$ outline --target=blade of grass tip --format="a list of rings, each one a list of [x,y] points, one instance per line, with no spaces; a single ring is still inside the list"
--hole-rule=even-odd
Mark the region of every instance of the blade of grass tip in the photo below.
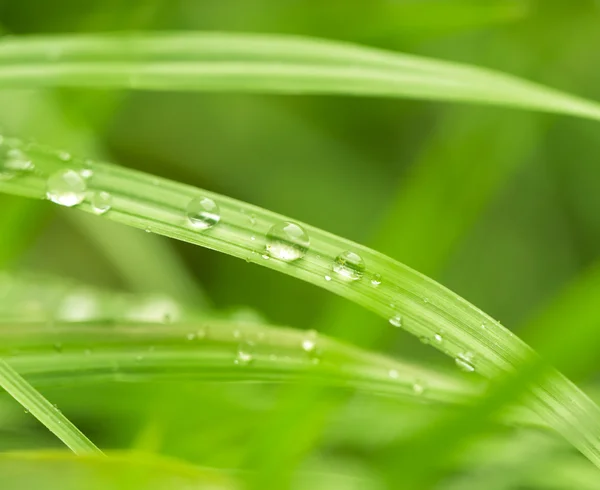
[[[520,398],[529,397],[526,392],[532,384],[539,383],[544,376],[549,376],[547,363],[551,363],[577,376],[585,375],[594,364],[600,344],[600,334],[597,329],[600,319],[597,310],[597,299],[600,288],[600,265],[596,264],[565,290],[549,307],[523,328],[524,335],[531,338],[545,361],[528,362],[521,367],[519,375],[506,377],[491,388],[488,396],[472,408],[468,408],[462,416],[440,422],[427,431],[426,437],[415,438],[411,447],[412,454],[422,454],[422,459],[417,458],[408,465],[398,465],[395,457],[390,455],[390,467],[397,469],[394,476],[420,488],[426,488],[434,483],[436,473],[428,462],[432,456],[439,463],[450,457],[458,447],[467,443],[480,431],[484,429],[489,419],[505,406]],[[572,413],[563,413],[560,418],[581,417],[587,407],[574,404]],[[600,418],[591,419],[579,430],[594,432],[600,425]],[[563,390],[551,390],[554,400],[565,400],[568,404],[569,394]],[[571,328],[564,327],[572,324]]]
[[[26,409],[30,413],[35,417],[69,448],[76,454],[102,454],[102,452],[53,405],[37,391],[10,366],[0,357],[0,386]]]
[[[471,66],[329,41],[289,36],[221,33],[160,33],[156,34],[54,36],[5,39],[0,42],[0,88],[25,87],[73,86],[162,90],[224,91],[275,93],[306,93],[398,97],[494,104],[568,114],[600,120],[600,106],[596,103],[508,75]]]
[[[61,205],[77,205],[81,211],[94,212],[85,193],[106,192],[112,195],[112,208],[102,217],[223,252],[315,284],[362,305],[419,337],[425,338],[441,351],[457,360],[458,365],[489,378],[518,369],[524,362],[535,357],[533,351],[496,321],[436,282],[397,262],[368,248],[301,223],[292,226],[292,230],[303,230],[310,238],[310,247],[296,235],[286,235],[288,218],[217,194],[131,170],[75,158],[66,163],[53,151],[35,144],[25,145],[18,140],[5,138],[5,145],[25,152],[35,165],[35,170],[20,173],[12,179],[0,182],[0,191],[37,198],[47,197]],[[533,390],[532,408],[593,462],[600,465],[600,409],[583,393],[557,372],[552,374]],[[372,284],[376,273],[386,279],[379,284]],[[87,180],[80,175],[87,169],[93,172]],[[252,223],[246,218],[250,213],[257,217]]]

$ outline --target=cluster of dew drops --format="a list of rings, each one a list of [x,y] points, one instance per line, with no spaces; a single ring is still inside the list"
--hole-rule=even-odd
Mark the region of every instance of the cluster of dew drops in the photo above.
[[[79,205],[87,199],[94,214],[102,215],[111,209],[113,198],[107,191],[88,191],[87,180],[94,175],[90,167],[75,169],[61,169],[48,176],[46,183],[46,195],[47,199],[61,206],[72,207]],[[288,221],[282,221],[273,225],[267,232],[264,259],[275,258],[284,262],[294,262],[304,257],[310,246],[310,239],[308,234],[300,224]],[[190,200],[185,211],[188,222],[191,227],[201,231],[210,229],[220,222],[221,216],[218,204],[208,196],[199,196]],[[331,281],[333,276],[345,282],[355,282],[363,279],[366,269],[365,262],[358,253],[346,250],[336,256],[331,267],[331,273],[324,276],[325,281]],[[3,152],[3,158],[0,164],[0,181],[8,179],[34,171],[34,164],[24,151],[17,148],[11,148]],[[315,331],[309,331],[301,346],[312,358],[314,362],[318,360],[317,337]],[[240,344],[235,364],[246,365],[253,361],[252,343],[247,341]],[[473,372],[475,369],[472,363],[473,353],[467,352],[458,355],[455,360],[457,367],[466,372]],[[402,327],[402,316],[395,312],[388,320],[393,327]],[[374,287],[378,287],[382,282],[381,274],[374,274],[369,282]],[[71,160],[70,154],[60,151],[57,156],[63,161],[67,162]],[[398,372],[391,368],[388,374],[391,379],[398,378]],[[435,334],[434,343],[441,344],[443,340],[441,334]],[[413,391],[420,394],[423,390],[421,384]],[[0,136],[0,147],[3,142]]]

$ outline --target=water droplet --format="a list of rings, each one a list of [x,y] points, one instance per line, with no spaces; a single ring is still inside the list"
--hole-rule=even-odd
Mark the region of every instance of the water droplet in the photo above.
[[[390,318],[389,321],[390,324],[395,327],[401,327],[402,325],[402,319],[401,315],[397,314],[396,314]]]
[[[433,338],[436,344],[442,344],[443,342],[443,338],[441,334],[437,333],[436,333]]]
[[[381,276],[380,274],[376,274],[372,277],[371,281],[371,285],[375,287],[378,287],[381,283]]]
[[[465,352],[459,354],[455,359],[456,364],[462,371],[467,372],[474,372],[475,368],[472,363],[473,355],[471,352]]]
[[[332,276],[326,275],[325,274],[324,279],[329,282],[332,278],[330,277]]]
[[[0,160],[0,180],[8,180],[20,174],[33,170],[34,166],[29,157],[24,152],[19,149],[13,148],[14,149],[9,149],[4,152]]]
[[[310,330],[306,332],[301,344],[304,351],[309,354],[315,354],[317,347],[317,339],[318,333],[314,330]]]
[[[63,206],[70,207],[80,204],[84,200],[87,187],[85,182],[78,172],[66,169],[58,171],[50,176],[47,181],[47,190],[46,194],[48,199],[55,203]]]
[[[428,303],[431,301],[426,297],[424,297],[423,300],[423,302],[427,304]]]
[[[207,197],[199,197],[191,200],[186,209],[186,215],[191,225],[195,228],[202,230],[208,229],[219,223],[220,219],[220,210],[217,204],[211,199]]]
[[[238,347],[236,359],[234,361],[235,365],[240,365],[242,366],[250,364],[253,360],[253,350],[254,344],[248,340],[244,342],[240,343]]]
[[[84,179],[88,179],[92,177],[93,176],[93,172],[92,170],[88,168],[84,168],[79,171],[79,173]]]
[[[58,154],[59,159],[66,162],[71,160],[72,157],[71,157],[70,153],[69,153],[65,151],[59,151]]]
[[[98,215],[102,215],[111,209],[112,203],[112,197],[109,193],[102,191],[93,193],[91,200],[91,204],[93,212]]]
[[[425,391],[425,387],[424,386],[420,381],[417,381],[413,384],[412,389],[413,387],[413,392],[417,395],[421,395]]]
[[[482,323],[481,326],[481,328],[485,330],[487,328],[485,323]]]
[[[269,260],[270,256],[266,254],[262,254],[261,257],[265,260]]]
[[[253,241],[257,240],[256,239],[256,238],[253,234],[250,239]]]
[[[256,217],[254,214],[251,214],[249,217],[249,219],[251,226],[254,226],[256,223],[257,222]]]
[[[284,221],[273,225],[266,235],[267,240],[266,249],[270,256],[284,261],[289,262],[302,258],[308,250],[310,243],[308,235],[304,229],[295,223]]]
[[[334,262],[333,269],[344,281],[354,281],[359,280],[363,277],[365,270],[365,264],[360,255],[350,251],[345,251],[336,257]]]
[[[390,369],[388,372],[388,377],[392,379],[397,379],[399,375],[398,371],[395,369]]]

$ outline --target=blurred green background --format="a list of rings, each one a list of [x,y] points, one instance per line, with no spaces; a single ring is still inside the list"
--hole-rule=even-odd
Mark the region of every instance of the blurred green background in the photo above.
[[[274,96],[61,90],[40,92],[22,91],[0,93],[0,122],[5,132],[198,186],[264,207],[380,250],[443,283],[515,331],[597,259],[600,242],[600,140],[595,122],[504,109],[417,101],[307,96]],[[127,30],[216,30],[307,35],[342,40],[497,69],[600,101],[600,2],[589,0],[469,0],[277,1],[177,0],[161,1],[71,0],[0,2],[0,23],[6,35]],[[205,384],[135,385],[108,384],[78,391],[56,389],[47,393],[101,447],[125,448],[135,446],[214,466],[235,467],[254,428],[252,423],[270,410],[277,397],[274,387]],[[176,294],[179,286],[162,281],[134,286],[107,253],[107,247],[120,247],[118,227],[112,244],[98,245],[93,232],[55,206],[1,195],[0,235],[20,229],[0,244],[0,259],[3,270],[44,272],[112,289]],[[334,300],[323,290],[254,265],[183,243],[152,237],[173,250],[215,308],[223,311],[247,306],[272,323],[304,328],[320,324]],[[0,440],[4,448],[52,446],[59,444],[7,400],[1,400],[0,417],[14,422]],[[332,420],[324,465],[360,475],[375,471],[347,433],[344,441]],[[405,334],[394,331],[386,343],[385,322],[356,310],[355,328],[382,328],[378,349],[415,358],[447,362]],[[369,412],[355,399],[346,409],[365,419]],[[186,300],[196,302],[193,285]]]

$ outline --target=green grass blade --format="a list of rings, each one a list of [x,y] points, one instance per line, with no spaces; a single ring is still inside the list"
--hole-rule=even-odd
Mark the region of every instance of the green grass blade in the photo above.
[[[17,140],[6,139],[5,146],[25,152],[34,164],[36,169],[0,183],[0,191],[44,199],[49,175],[66,169],[93,172],[86,185],[89,192],[107,191],[112,197],[112,209],[102,216],[109,219],[223,252],[295,277],[329,290],[369,309],[386,319],[402,315],[401,326],[407,331],[422,338],[466,367],[492,379],[502,373],[511,373],[523,363],[535,358],[531,349],[493,319],[441,285],[390,258],[365,247],[304,224],[312,244],[302,260],[290,263],[265,255],[266,235],[269,229],[287,218],[242,202],[196,188],[115,166],[72,159],[66,163],[54,152],[34,144],[25,146]],[[534,390],[534,410],[548,423],[595,463],[600,464],[600,409],[575,386],[555,371]],[[220,208],[220,223],[203,233],[188,225],[186,208],[190,200],[201,195],[213,199]],[[348,250],[361,255],[367,267],[362,280],[348,282],[332,270],[336,256]],[[94,212],[87,200],[78,207],[83,211]],[[375,285],[372,280],[381,275],[381,284]]]
[[[4,360],[0,358],[0,386],[5,390],[29,412],[43,424],[67,446],[76,454],[85,454],[89,453],[102,454],[100,450],[64,416],[61,412],[38,392],[9,365]]]
[[[240,92],[342,94],[369,96],[401,97],[505,105],[600,119],[600,105],[543,86],[501,73],[465,65],[323,40],[287,36],[221,33],[160,33],[151,35],[106,35],[37,37],[5,39],[0,43],[0,88],[25,87],[74,86],[163,90],[233,91]]]
[[[44,325],[26,324],[5,324],[0,329],[0,351],[10,356],[11,365],[37,384],[71,383],[104,379],[181,379],[289,381],[299,379],[313,379],[329,385],[353,388],[367,393],[392,395],[425,402],[465,404],[480,392],[480,388],[463,380],[416,365],[373,354],[315,333],[290,329],[234,323],[215,320],[205,320],[200,323],[161,326],[134,324],[120,326],[77,323],[59,323],[50,328]],[[241,349],[250,356],[247,363],[240,356]]]

